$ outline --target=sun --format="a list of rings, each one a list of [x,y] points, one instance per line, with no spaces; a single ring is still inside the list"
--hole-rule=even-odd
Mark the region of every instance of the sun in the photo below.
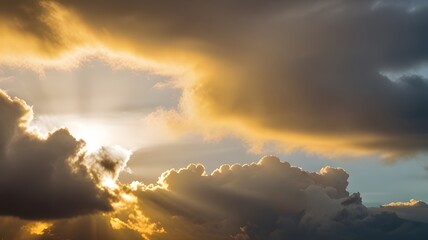
[[[111,140],[112,136],[107,126],[103,122],[98,119],[85,118],[77,116],[63,115],[43,115],[41,116],[37,116],[31,123],[31,129],[36,132],[43,136],[47,136],[51,132],[56,130],[54,129],[65,128],[78,140],[83,140],[85,143],[84,149],[89,153],[97,151],[101,146],[111,145]]]
[[[85,141],[85,147],[84,147],[87,152],[94,152],[98,150],[102,145],[105,145],[103,143],[108,136],[107,132],[105,128],[99,124],[87,122],[76,122],[76,123],[70,126],[69,125],[69,129],[75,137],[84,141]]]

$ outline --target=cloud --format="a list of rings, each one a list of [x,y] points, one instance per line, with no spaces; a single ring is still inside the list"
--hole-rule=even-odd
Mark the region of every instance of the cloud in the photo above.
[[[107,189],[102,187],[103,182],[109,179],[116,180],[119,172],[123,170],[129,157],[128,153],[120,149],[105,147],[96,152],[89,153],[84,150],[85,143],[81,140],[77,140],[65,129],[59,129],[44,137],[38,135],[30,130],[28,125],[32,117],[32,110],[25,102],[17,98],[10,98],[5,92],[0,91],[0,157],[0,215],[13,216],[28,219],[44,219],[63,218],[100,212],[105,212],[113,210],[111,203],[114,199],[112,194]]]
[[[394,202],[382,205],[382,207],[387,208],[428,208],[428,205],[424,202],[419,200],[411,199],[407,202]]]
[[[90,1],[21,1],[1,5],[3,18],[14,16],[15,22],[5,21],[9,34],[1,34],[21,39],[28,34],[35,44],[21,44],[26,54],[37,48],[35,55],[56,56],[79,47],[101,46],[114,52],[121,51],[157,62],[185,66],[193,75],[182,79],[178,86],[183,90],[180,113],[186,117],[191,129],[210,134],[219,132],[236,134],[250,141],[276,141],[287,149],[297,147],[328,154],[378,154],[391,158],[426,151],[426,146],[428,90],[426,77],[411,71],[425,63],[428,57],[427,6],[420,2],[402,3],[374,0],[353,2],[332,0],[318,1],[200,1],[175,1],[171,3],[144,1]],[[4,40],[2,45],[5,52],[14,41]],[[64,19],[76,19],[72,26]]]
[[[209,135],[232,133],[252,141],[276,141],[286,148],[299,147],[322,153],[374,153],[394,157],[426,151],[428,88],[426,77],[419,74],[400,74],[427,63],[428,17],[426,6],[416,4],[390,4],[385,1],[248,1],[175,1],[170,3],[147,1],[41,1],[19,0],[0,4],[0,50],[3,62],[57,60],[63,55],[84,48],[106,48],[110,52],[122,51],[156,61],[185,65],[195,75],[176,84],[183,92],[179,119],[187,121],[186,126]],[[349,195],[346,189],[348,175],[344,170],[327,167],[318,173],[308,173],[269,156],[257,164],[225,166],[208,175],[202,165],[192,165],[179,171],[172,170],[165,173],[157,186],[141,186],[141,190],[127,190],[138,197],[139,209],[131,208],[125,211],[141,212],[162,225],[168,233],[159,234],[159,239],[174,236],[178,239],[220,239],[232,236],[238,239],[271,239],[298,236],[302,239],[344,238],[410,239],[427,238],[426,225],[401,219],[394,213],[373,213],[364,207],[358,194]],[[121,154],[106,161],[83,151],[83,142],[76,140],[66,129],[60,129],[43,138],[31,132],[26,126],[32,115],[29,106],[17,99],[11,99],[1,92],[0,149],[0,214],[32,219],[45,219],[66,217],[112,210],[111,193],[101,186],[104,179],[115,178],[126,161]],[[116,227],[141,229],[126,213],[113,218]],[[83,226],[99,217],[110,227],[111,222],[97,215],[78,218]],[[54,224],[50,229],[62,229]]]
[[[412,221],[416,221],[421,222],[428,223],[428,205],[424,202],[419,200],[411,199],[407,202],[394,202],[387,204],[382,205],[379,209],[375,210],[376,211],[386,211],[391,212],[397,214],[400,218]]]
[[[139,240],[143,240],[139,233],[126,228],[122,229],[114,229],[110,223],[109,217],[106,217],[100,214],[96,214],[92,215],[88,215],[46,222],[35,221],[31,221],[8,217],[0,217],[0,227],[1,235],[4,239],[17,240],[25,239],[34,240],[40,240],[44,239],[51,240],[65,239],[76,240],[80,239],[91,240],[103,239],[108,240],[118,240],[122,239]]]
[[[163,173],[157,184],[146,185],[137,182],[127,185],[119,184],[115,191],[118,199],[114,204],[114,211],[102,214],[95,214],[55,220],[42,221],[33,221],[7,217],[0,217],[0,231],[9,239],[68,239],[72,240],[85,239],[106,239],[110,240],[123,239],[137,240],[146,239],[158,240],[169,239],[205,239],[209,240],[232,239],[238,240],[275,239],[405,239],[415,240],[428,238],[426,215],[416,212],[398,212],[389,207],[375,208],[365,208],[359,193],[349,194],[346,189],[349,175],[341,168],[324,167],[318,172],[308,172],[284,162],[273,156],[265,156],[258,163],[246,164],[222,165],[211,173],[207,173],[201,164],[193,164],[178,170],[172,169]],[[413,207],[404,208],[421,210],[414,201],[409,201]]]
[[[43,235],[47,229],[48,229],[53,225],[52,223],[42,222],[33,222],[23,226],[22,228],[30,233],[30,234],[35,235]]]
[[[266,156],[257,163],[247,164],[223,165],[210,174],[206,173],[202,165],[196,164],[177,170],[173,169],[162,174],[157,185],[141,185],[131,191],[138,199],[141,210],[151,221],[158,222],[166,232],[151,235],[151,239],[287,239],[403,239],[422,239],[428,236],[427,224],[402,219],[393,213],[385,211],[372,211],[363,205],[359,193],[349,194],[346,189],[348,182],[348,174],[341,168],[324,167],[318,172],[307,172],[271,156]]]
[[[4,36],[0,42],[1,62],[16,61],[23,63],[38,60],[54,58],[80,47],[91,46],[96,46],[95,38],[78,19],[74,18],[72,13],[59,7],[55,1],[47,1],[43,0],[39,1],[20,0],[16,1],[3,2],[0,7],[0,17],[1,21],[0,28],[0,33]],[[66,23],[68,28],[63,28]],[[74,24],[69,24],[71,20]]]

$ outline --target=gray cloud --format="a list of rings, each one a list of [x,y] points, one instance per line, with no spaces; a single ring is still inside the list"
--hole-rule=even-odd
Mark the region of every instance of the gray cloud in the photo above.
[[[16,98],[11,99],[4,92],[0,92],[0,214],[30,219],[38,219],[61,218],[113,210],[110,204],[111,198],[110,194],[106,189],[101,189],[99,185],[106,174],[112,178],[123,168],[127,157],[117,153],[113,149],[103,148],[99,153],[87,154],[83,149],[85,142],[76,140],[66,129],[60,129],[50,133],[45,139],[31,132],[27,125],[32,116],[32,110],[21,100]]]

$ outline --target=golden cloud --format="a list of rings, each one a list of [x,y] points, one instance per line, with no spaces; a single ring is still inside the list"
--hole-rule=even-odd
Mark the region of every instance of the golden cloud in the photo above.
[[[233,1],[176,1],[168,3],[146,1],[130,2],[99,1],[36,1],[20,0],[0,9],[1,17],[0,32],[4,37],[0,42],[1,61],[25,66],[49,65],[58,66],[67,65],[80,52],[85,56],[96,48],[96,55],[128,56],[134,60],[124,67],[147,66],[159,69],[180,69],[180,71],[166,71],[175,76],[174,86],[183,89],[179,112],[182,121],[179,125],[211,137],[232,134],[261,145],[272,140],[282,149],[302,148],[306,150],[330,155],[339,154],[374,154],[392,158],[426,151],[426,111],[428,86],[423,76],[404,76],[398,81],[391,81],[381,72],[406,70],[423,63],[427,57],[425,45],[428,22],[425,18],[427,9],[422,6],[389,4],[376,4],[375,0],[355,3],[334,1],[300,3],[296,1],[262,3]],[[121,60],[115,57],[111,62],[118,64]],[[384,23],[398,28],[383,28]]]

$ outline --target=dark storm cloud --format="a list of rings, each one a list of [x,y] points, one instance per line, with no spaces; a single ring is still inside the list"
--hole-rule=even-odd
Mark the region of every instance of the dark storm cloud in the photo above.
[[[29,219],[44,219],[69,217],[112,210],[109,193],[97,186],[100,182],[104,172],[115,175],[121,164],[117,155],[111,154],[105,149],[99,154],[88,155],[83,150],[84,142],[76,140],[66,129],[60,129],[51,133],[44,139],[30,131],[27,124],[32,116],[31,109],[21,100],[16,98],[11,99],[1,90],[0,98],[0,215],[14,216]],[[94,161],[86,164],[88,160]]]

